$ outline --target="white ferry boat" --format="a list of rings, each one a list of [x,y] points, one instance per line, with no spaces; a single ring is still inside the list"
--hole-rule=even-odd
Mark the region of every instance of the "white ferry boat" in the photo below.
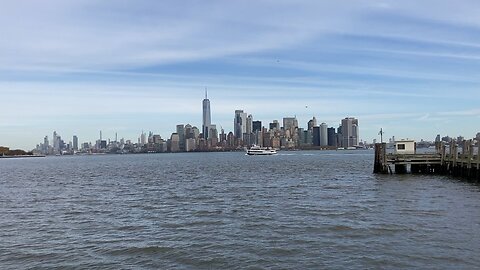
[[[277,154],[276,150],[274,149],[263,147],[257,146],[255,145],[248,149],[247,148],[246,154],[249,155],[272,155]]]

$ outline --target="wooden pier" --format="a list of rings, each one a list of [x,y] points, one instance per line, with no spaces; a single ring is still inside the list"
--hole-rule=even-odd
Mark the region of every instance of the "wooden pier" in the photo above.
[[[452,142],[448,146],[443,142],[437,143],[435,153],[427,154],[403,154],[387,153],[387,147],[386,143],[376,143],[375,150],[374,173],[391,174],[417,173],[430,174],[442,174],[456,176],[475,181],[480,182],[480,157],[479,150],[474,153],[474,144],[473,140],[466,140],[459,144]],[[480,142],[476,142],[477,149],[480,149]]]

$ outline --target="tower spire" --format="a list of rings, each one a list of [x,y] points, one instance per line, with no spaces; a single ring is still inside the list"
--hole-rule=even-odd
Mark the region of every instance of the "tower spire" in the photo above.
[[[205,99],[208,99],[208,96],[207,87],[205,87]]]

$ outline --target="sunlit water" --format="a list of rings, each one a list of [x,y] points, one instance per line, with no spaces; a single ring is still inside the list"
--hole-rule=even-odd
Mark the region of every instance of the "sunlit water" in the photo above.
[[[296,152],[281,152],[275,156],[247,156],[242,153],[207,153],[57,157],[0,160],[0,269],[50,268],[113,269],[313,269],[334,268],[353,269],[372,268],[471,269],[480,267],[480,189],[478,185],[440,176],[372,175],[373,151],[300,151]]]

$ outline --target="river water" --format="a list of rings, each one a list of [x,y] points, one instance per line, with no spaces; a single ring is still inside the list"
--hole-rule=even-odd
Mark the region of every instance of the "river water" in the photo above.
[[[300,151],[282,152],[275,156],[246,156],[242,153],[197,153],[55,157],[0,160],[0,269],[216,269],[413,269],[472,269],[480,267],[480,186],[443,176],[373,175],[373,151]]]

